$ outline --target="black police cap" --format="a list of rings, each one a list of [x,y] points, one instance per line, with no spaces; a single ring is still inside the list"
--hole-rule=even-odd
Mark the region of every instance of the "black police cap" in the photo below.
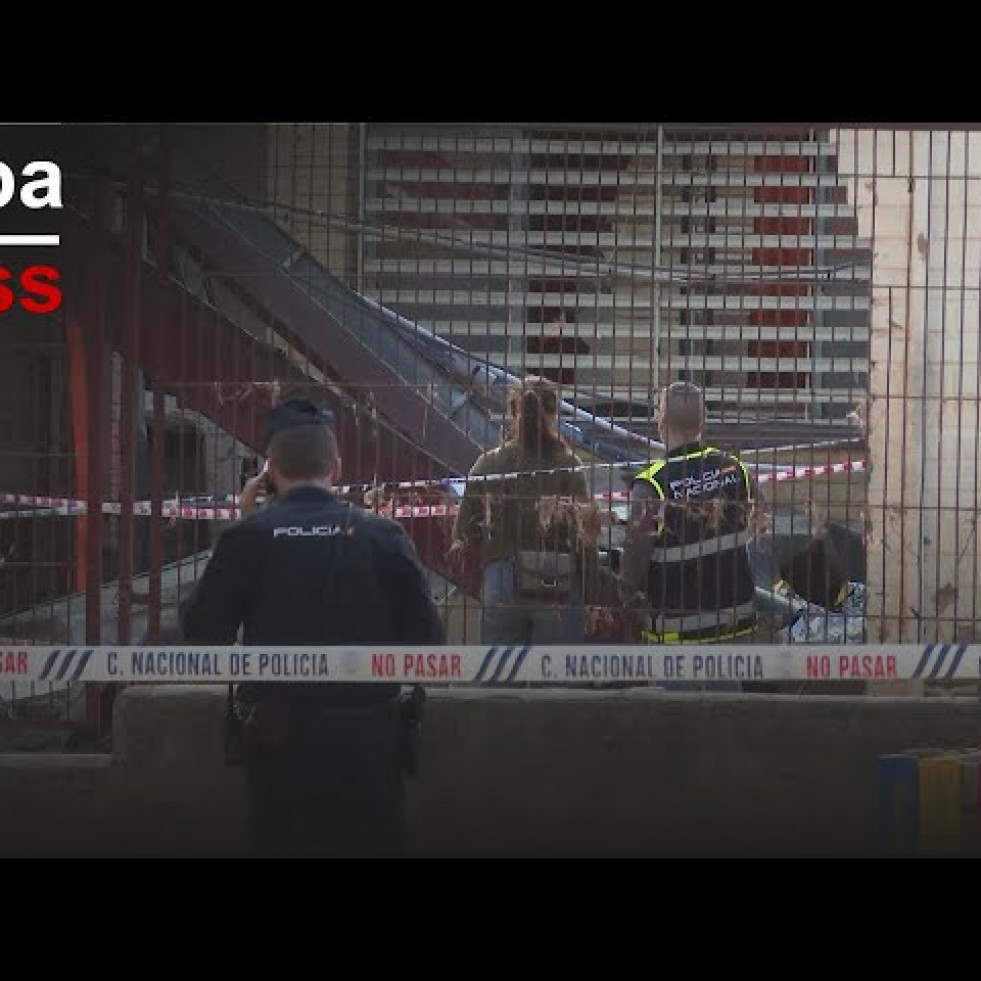
[[[334,420],[333,412],[307,399],[294,398],[283,401],[272,408],[268,414],[265,441],[266,448],[275,435],[283,430],[303,425],[321,425],[332,428]]]

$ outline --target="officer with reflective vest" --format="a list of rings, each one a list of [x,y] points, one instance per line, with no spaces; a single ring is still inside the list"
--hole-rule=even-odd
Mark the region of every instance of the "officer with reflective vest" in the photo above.
[[[224,530],[183,614],[183,630],[189,643],[224,645],[233,644],[241,627],[245,645],[297,648],[339,645],[444,644],[444,631],[415,548],[402,526],[338,498],[332,489],[342,467],[335,438],[318,404],[293,398],[271,410],[266,444],[267,470],[247,482],[240,499],[242,519]],[[262,856],[333,857],[399,855],[404,850],[404,772],[412,772],[412,739],[418,726],[421,688],[403,699],[399,684],[298,681],[252,682],[241,684],[228,722],[238,731],[255,850]],[[269,500],[263,508],[256,507],[260,495]]]
[[[756,629],[755,587],[748,556],[749,529],[754,498],[754,481],[740,460],[702,442],[706,411],[701,389],[689,382],[675,382],[662,392],[659,431],[666,448],[666,459],[654,463],[636,475],[631,487],[631,514],[621,565],[621,595],[628,607],[641,613],[644,638],[653,643],[746,643]]]

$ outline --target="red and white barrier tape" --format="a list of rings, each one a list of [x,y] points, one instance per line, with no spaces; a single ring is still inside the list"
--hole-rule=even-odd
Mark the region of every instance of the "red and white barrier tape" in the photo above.
[[[790,480],[805,479],[816,476],[854,472],[865,472],[868,464],[863,460],[855,460],[820,466],[805,466],[790,468],[761,475],[757,478],[757,483],[780,482]]]
[[[0,493],[0,505],[11,505],[18,510],[0,512],[0,519],[27,518],[38,516],[71,516],[88,513],[86,501],[19,494]],[[759,484],[806,479],[826,475],[866,471],[866,461],[858,460],[820,466],[803,466],[762,474],[756,479]],[[161,510],[162,517],[174,520],[235,520],[240,516],[237,503],[222,505],[183,505],[173,502],[163,502]],[[433,518],[454,516],[458,510],[457,504],[425,504],[421,505],[401,505],[394,508],[390,505],[378,509],[378,513],[395,518]],[[629,491],[617,491],[594,495],[596,500],[626,503],[629,499]],[[150,516],[152,512],[150,501],[134,502],[133,513],[137,516]],[[123,511],[120,503],[103,503],[101,510],[103,514],[120,515]]]
[[[0,505],[12,505],[23,510],[0,512],[0,519],[58,516],[73,516],[87,514],[87,501],[18,494],[0,493]],[[161,515],[166,518],[233,520],[239,516],[237,505],[220,506],[216,505],[193,506],[164,501]],[[152,512],[150,501],[134,502],[133,513],[137,516],[150,516]],[[122,504],[113,502],[106,502],[101,505],[102,514],[122,515]],[[38,510],[43,513],[39,514],[29,513]]]
[[[24,495],[0,494],[0,504],[10,504],[22,507],[22,511],[0,512],[0,519],[5,519],[58,516],[74,516],[86,514],[88,510],[86,502]],[[239,508],[235,505],[226,506],[214,505],[183,505],[164,503],[160,511],[163,518],[174,520],[236,520],[239,516]],[[378,513],[390,517],[402,518],[415,517],[443,517],[457,514],[458,505],[423,505],[419,506],[399,506],[393,511],[391,506],[378,509]],[[151,516],[150,502],[135,502],[133,512],[135,516]],[[119,503],[105,503],[101,509],[103,514],[119,515],[123,512]]]
[[[392,492],[404,490],[435,488],[446,489],[455,485],[483,483],[534,475],[548,475],[560,473],[588,472],[593,473],[604,470],[640,470],[650,466],[652,459],[583,464],[575,466],[558,468],[544,468],[519,472],[497,473],[459,477],[430,478],[405,481],[380,482],[376,484],[355,484],[339,485],[334,489],[340,494],[374,491]],[[862,439],[828,441],[810,444],[793,444],[780,447],[749,450],[742,455],[804,451],[812,452],[818,449],[840,447],[846,443],[863,442]],[[763,471],[756,479],[765,481],[771,479],[771,474],[780,468],[780,464],[774,463],[743,460],[748,470]]]
[[[822,449],[840,448],[848,445],[863,444],[867,441],[865,436],[858,437],[842,438],[811,443],[800,443],[790,444],[774,447],[766,446],[742,450],[736,455],[751,468],[758,464],[746,461],[746,457],[755,456],[772,455],[791,452],[811,452]]]
[[[336,485],[335,492],[342,495],[371,491],[389,493],[400,491],[430,489],[450,490],[460,496],[458,487],[526,476],[610,469],[641,469],[650,465],[649,459],[626,462],[606,463],[518,472],[457,477],[428,478],[409,481]],[[53,515],[72,515],[87,513],[87,502],[75,499],[5,493],[0,492],[0,504],[31,509],[42,509]],[[830,473],[865,470],[865,461],[848,461],[832,465],[812,467],[805,466],[763,471],[756,477],[758,483],[799,479]],[[237,517],[238,495],[226,495],[222,504],[182,505],[175,501],[164,502],[164,518],[199,518],[202,511],[213,512],[215,520],[229,520]],[[823,443],[794,445],[764,450],[751,450],[746,453],[777,452],[838,446],[855,440],[836,440]],[[134,503],[133,514],[139,516],[151,516],[151,504],[148,500]],[[104,514],[122,514],[121,503],[104,503],[101,509]],[[612,495],[595,495],[601,499],[628,500],[628,492],[616,492]],[[747,469],[759,470],[762,464],[746,461]],[[0,512],[0,518],[17,517],[15,512]],[[777,463],[764,466],[780,468]]]
[[[866,472],[866,461],[847,461],[839,463],[821,466],[804,466],[762,474],[756,478],[758,484],[805,479],[819,476],[852,472]],[[598,499],[606,500],[614,502],[628,502],[630,496],[629,491],[617,491],[594,495]]]

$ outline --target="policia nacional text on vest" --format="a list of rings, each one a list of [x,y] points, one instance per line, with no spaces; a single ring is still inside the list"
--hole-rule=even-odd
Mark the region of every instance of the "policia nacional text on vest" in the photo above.
[[[644,636],[654,643],[718,643],[749,634],[756,628],[755,589],[747,552],[749,515],[754,496],[752,479],[741,461],[712,447],[692,442],[674,450],[666,460],[656,462],[633,478],[650,485],[664,506],[664,521],[653,543],[648,574],[648,597],[653,611],[651,629]]]

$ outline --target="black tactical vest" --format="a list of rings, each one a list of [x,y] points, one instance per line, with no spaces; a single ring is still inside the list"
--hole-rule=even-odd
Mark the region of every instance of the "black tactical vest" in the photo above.
[[[664,522],[654,542],[648,577],[648,595],[654,613],[648,640],[661,643],[718,643],[751,632],[755,627],[755,586],[748,558],[748,527],[752,500],[752,482],[744,463],[718,449],[689,443],[675,450],[668,459],[655,463],[634,477],[652,486],[658,498],[664,502]]]

